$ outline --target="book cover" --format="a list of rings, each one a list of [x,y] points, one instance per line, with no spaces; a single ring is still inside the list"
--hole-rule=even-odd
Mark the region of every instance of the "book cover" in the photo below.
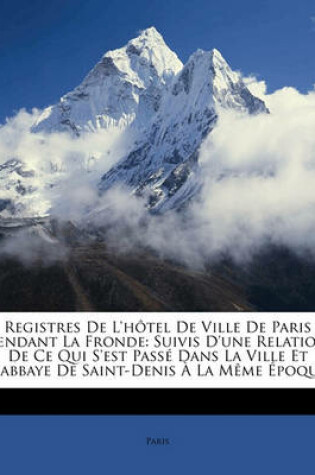
[[[3,0],[0,7],[0,92],[0,393],[3,400],[0,421],[3,470],[7,473],[38,473],[73,472],[194,472],[290,473],[311,471],[311,435],[314,425],[313,397],[315,373],[315,260],[314,256],[315,202],[315,64],[313,60],[315,9],[311,1],[258,0],[254,1],[172,0],[146,1],[58,0]]]

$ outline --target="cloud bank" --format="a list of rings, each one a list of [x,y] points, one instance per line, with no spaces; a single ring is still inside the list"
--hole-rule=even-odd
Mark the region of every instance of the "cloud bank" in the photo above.
[[[209,260],[228,254],[238,262],[246,262],[265,245],[286,246],[300,255],[314,256],[315,242],[315,91],[303,95],[295,89],[287,87],[268,95],[265,83],[251,78],[250,88],[264,99],[270,111],[269,115],[248,116],[230,111],[221,111],[218,125],[203,144],[200,153],[200,178],[203,182],[202,194],[193,201],[185,214],[170,212],[161,217],[149,217],[144,214],[142,204],[134,198],[131,202],[122,191],[110,192],[107,197],[113,211],[110,220],[123,222],[128,230],[124,237],[120,237],[117,226],[112,228],[112,243],[120,243],[125,250],[140,245],[151,247],[163,257],[173,258],[191,266],[200,267]]]
[[[100,197],[96,190],[97,181],[126,151],[134,138],[117,132],[102,131],[74,139],[66,134],[36,135],[30,133],[30,127],[39,112],[34,110],[31,114],[23,111],[0,128],[0,165],[13,156],[26,163],[28,167],[40,170],[46,175],[52,170],[58,178],[58,185],[40,191],[49,204],[51,213],[63,220],[71,219],[86,227],[92,226],[101,228],[109,245],[127,252],[143,247],[153,249],[159,256],[173,259],[191,266],[200,268],[207,261],[227,253],[239,262],[245,262],[265,245],[273,244],[285,246],[300,254],[307,253],[313,256],[315,243],[315,91],[304,94],[289,86],[268,95],[265,82],[251,77],[245,79],[251,91],[265,101],[271,113],[254,116],[241,115],[232,111],[221,111],[217,126],[201,146],[199,174],[203,184],[201,193],[190,205],[185,213],[170,211],[161,216],[152,216],[147,213],[144,200],[131,196],[129,190],[117,188]]]
[[[0,128],[0,167],[13,159],[23,163],[23,177],[15,173],[8,174],[5,170],[0,170],[0,199],[12,200],[16,202],[21,201],[21,214],[30,216],[35,215],[43,215],[47,213],[67,214],[67,209],[75,214],[82,213],[86,205],[96,193],[96,187],[101,175],[107,171],[123,156],[132,145],[134,138],[130,132],[119,130],[100,130],[93,133],[87,133],[75,138],[67,133],[35,134],[31,132],[31,128],[42,112],[35,109],[31,112],[22,110],[14,117],[7,120]],[[27,189],[31,188],[33,192],[19,195],[16,191],[16,185],[19,181]],[[79,212],[75,210],[75,202]]]

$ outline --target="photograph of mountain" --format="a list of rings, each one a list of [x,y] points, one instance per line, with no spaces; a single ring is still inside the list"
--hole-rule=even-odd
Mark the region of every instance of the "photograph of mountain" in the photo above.
[[[315,311],[315,294],[315,68],[310,42],[314,42],[315,11],[310,0],[298,6],[283,1],[228,2],[230,9],[210,1],[200,0],[194,6],[183,1],[153,2],[150,8],[141,0],[125,7],[124,15],[130,14],[128,25],[122,20],[119,6],[98,1],[71,0],[65,5],[58,0],[42,8],[38,1],[3,2],[0,41],[5,53],[0,61],[3,78],[0,82],[3,98],[0,127],[0,311]],[[94,42],[103,36],[106,49]]]

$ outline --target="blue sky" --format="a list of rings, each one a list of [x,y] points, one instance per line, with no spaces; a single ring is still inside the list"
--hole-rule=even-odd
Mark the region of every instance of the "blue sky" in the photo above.
[[[55,102],[63,94],[77,85],[105,51],[121,46],[137,34],[138,30],[154,25],[160,31],[171,48],[173,48],[184,62],[197,47],[205,49],[218,48],[233,68],[242,70],[246,74],[254,73],[260,78],[266,80],[271,91],[289,84],[303,91],[310,89],[315,81],[315,0],[193,0],[121,0],[117,1],[99,0],[0,0],[0,121],[22,107],[42,107]]]

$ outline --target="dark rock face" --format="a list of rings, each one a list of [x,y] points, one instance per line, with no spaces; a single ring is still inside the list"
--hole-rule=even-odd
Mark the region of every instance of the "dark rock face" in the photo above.
[[[33,177],[34,175],[34,171],[32,170],[27,169],[25,164],[19,160],[14,158],[13,158],[0,165],[0,173],[5,173],[10,174],[14,172],[15,172],[20,176],[24,178]]]
[[[245,311],[251,309],[242,290],[236,284],[231,284],[216,274],[199,273],[157,258],[147,253],[141,253],[134,255],[118,255],[108,251],[104,244],[87,244],[74,246],[67,259],[48,266],[41,262],[34,262],[31,266],[25,267],[17,261],[2,258],[0,264],[0,311],[169,311]]]
[[[175,97],[176,96],[183,90],[184,90],[186,94],[189,94],[194,70],[194,63],[188,63],[180,74],[178,80],[175,84],[173,88],[172,93]]]
[[[258,310],[263,311],[281,311],[285,312],[308,311],[315,311],[315,264],[314,259],[309,256],[303,255],[299,256],[285,248],[275,247],[263,249],[245,269],[237,270],[237,278],[241,285],[245,287],[248,297]]]
[[[30,267],[26,267],[17,261],[11,260],[5,260],[2,258],[0,264],[0,311],[4,312],[51,311],[59,312],[62,311],[74,311],[76,308],[75,294],[61,265],[46,266],[39,263]]]
[[[216,275],[210,276],[202,273],[194,272],[144,253],[138,255],[126,256],[105,253],[102,246],[91,249],[81,248],[77,249],[73,255],[73,259],[80,281],[85,288],[89,288],[91,299],[97,309],[106,308],[128,311],[132,310],[161,311],[210,311],[215,309],[225,311],[248,310],[249,306],[243,294],[237,287],[226,282]],[[91,258],[94,263],[91,267]]]
[[[48,266],[46,256],[38,256],[31,265],[25,266],[16,259],[0,256],[0,311],[202,311],[315,311],[315,262],[307,256],[298,256],[283,248],[272,247],[266,248],[258,254],[245,266],[237,265],[227,258],[209,264],[206,270],[198,272],[173,262],[161,259],[148,250],[133,251],[127,254],[119,254],[107,248],[106,244],[84,237],[71,223],[61,226],[57,223],[29,222],[24,225],[30,229],[42,226],[54,236],[62,246],[67,246],[68,251]],[[14,232],[20,232],[21,224],[0,233],[0,245]]]
[[[11,200],[7,199],[0,199],[0,212],[5,210],[6,209],[11,208],[12,204]]]

